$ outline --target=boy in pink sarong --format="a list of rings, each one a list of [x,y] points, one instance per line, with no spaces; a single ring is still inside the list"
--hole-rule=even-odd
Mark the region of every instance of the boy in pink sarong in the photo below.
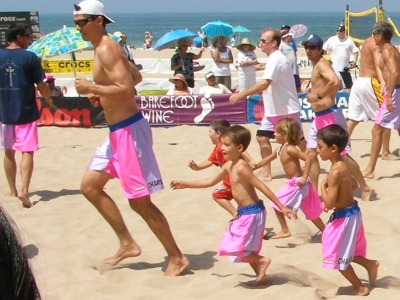
[[[255,189],[259,190],[267,197],[279,207],[284,215],[296,217],[296,212],[283,206],[269,188],[259,179],[254,175],[250,166],[242,157],[243,152],[246,150],[251,140],[251,134],[249,130],[239,125],[235,125],[223,132],[221,138],[223,155],[226,162],[222,167],[218,174],[211,178],[195,181],[181,181],[175,180],[171,182],[171,188],[175,189],[211,187],[229,175],[232,187],[232,192],[233,198],[238,205],[238,215],[231,223],[226,230],[220,245],[219,255],[227,256],[231,256],[234,262],[247,262],[256,273],[257,277],[255,285],[267,285],[267,279],[266,271],[271,262],[270,258],[259,255],[262,245],[266,216],[266,211],[262,201],[258,197]]]
[[[304,212],[306,219],[311,220],[322,233],[325,226],[320,218],[323,208],[321,201],[314,187],[309,179],[309,174],[311,166],[311,158],[298,148],[302,134],[301,128],[295,120],[290,118],[284,118],[278,122],[275,132],[275,139],[281,146],[270,155],[254,165],[255,170],[269,163],[274,159],[279,158],[283,168],[289,180],[286,185],[275,194],[283,205],[297,211],[300,209]],[[281,231],[270,238],[274,239],[285,238],[292,236],[284,216],[277,206],[271,203],[275,210],[276,215],[281,226]],[[303,173],[299,160],[305,161],[305,168]]]
[[[374,285],[377,276],[379,264],[378,260],[371,260],[366,258],[366,242],[360,209],[357,202],[353,197],[353,191],[354,187],[351,174],[347,165],[343,160],[341,153],[344,149],[348,141],[348,134],[341,126],[334,124],[326,127],[319,131],[317,136],[318,140],[318,154],[324,160],[330,160],[332,165],[326,180],[321,186],[322,198],[326,211],[334,209],[333,213],[322,237],[323,257],[323,267],[329,269],[338,269],[343,276],[353,285],[354,290],[353,295],[364,296],[369,295],[370,291],[361,281],[356,274],[350,262],[354,262],[361,265],[367,270],[371,286]]]

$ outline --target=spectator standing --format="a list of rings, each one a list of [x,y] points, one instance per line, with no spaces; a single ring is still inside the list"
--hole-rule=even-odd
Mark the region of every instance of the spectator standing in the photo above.
[[[233,62],[233,56],[231,50],[227,45],[228,41],[227,37],[220,35],[213,37],[212,44],[212,48],[210,49],[213,62],[212,72],[215,74],[217,83],[223,83],[227,88],[231,90],[231,73],[230,66]]]
[[[252,44],[248,38],[243,38],[241,44],[235,47],[239,50],[237,55],[238,71],[238,91],[240,92],[245,90],[255,85],[256,81],[256,67],[255,67],[258,63],[256,54],[254,51],[256,47]]]
[[[9,45],[4,49],[0,50],[0,71],[2,75],[0,78],[0,128],[1,146],[5,150],[4,165],[6,176],[10,190],[9,195],[17,197],[21,200],[24,207],[32,207],[29,197],[29,187],[33,171],[34,163],[33,159],[35,151],[39,150],[37,122],[40,116],[37,104],[35,86],[36,85],[39,91],[44,98],[48,105],[52,106],[53,102],[48,87],[44,82],[45,74],[38,57],[33,53],[26,50],[32,41],[32,36],[30,28],[26,23],[13,23],[9,28],[6,35]],[[22,156],[20,165],[21,183],[21,191],[17,191],[16,183],[17,165],[15,155],[17,151],[21,152]]]
[[[334,70],[338,71],[341,75],[345,84],[345,89],[351,89],[353,83],[351,75],[350,70],[356,67],[357,65],[359,50],[353,41],[345,35],[345,25],[340,25],[337,29],[336,35],[331,37],[324,43],[323,48],[324,52],[330,52],[331,57],[332,61],[332,66]],[[354,60],[350,64],[350,59],[351,55],[354,55]]]

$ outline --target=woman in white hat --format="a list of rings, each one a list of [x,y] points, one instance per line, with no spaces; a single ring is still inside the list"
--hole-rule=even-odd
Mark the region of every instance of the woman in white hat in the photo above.
[[[256,47],[252,44],[248,38],[243,38],[241,43],[236,47],[239,51],[237,55],[238,71],[238,91],[240,92],[245,90],[255,85],[256,83],[256,70],[255,66],[258,64],[257,57],[256,53],[254,51]]]

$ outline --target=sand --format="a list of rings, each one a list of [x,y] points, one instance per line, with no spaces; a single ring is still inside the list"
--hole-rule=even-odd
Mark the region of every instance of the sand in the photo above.
[[[351,292],[350,284],[336,271],[322,269],[320,234],[313,238],[318,229],[299,212],[299,220],[288,221],[293,236],[286,239],[264,241],[261,254],[271,257],[273,262],[268,270],[271,286],[253,289],[245,285],[256,278],[248,264],[231,264],[227,258],[216,256],[219,242],[231,216],[210,199],[213,188],[194,190],[173,190],[168,187],[172,179],[200,179],[211,175],[218,171],[216,167],[196,172],[186,166],[190,159],[200,162],[207,158],[213,147],[208,137],[208,128],[204,126],[181,126],[168,128],[153,128],[154,146],[166,188],[162,191],[153,195],[153,201],[166,215],[178,244],[191,263],[191,273],[173,279],[164,276],[166,252],[141,218],[130,209],[117,180],[110,181],[105,189],[116,201],[131,232],[144,250],[141,256],[124,260],[114,268],[103,265],[103,259],[114,254],[118,246],[118,241],[114,233],[97,211],[79,192],[81,178],[97,146],[108,133],[108,128],[73,128],[39,127],[40,149],[35,156],[35,169],[31,185],[31,196],[34,206],[29,209],[23,208],[19,200],[5,195],[8,190],[3,170],[0,173],[1,203],[17,223],[44,299],[86,299],[238,299],[351,299],[345,295]],[[398,181],[400,166],[399,161],[384,161],[379,159],[375,178],[367,183],[376,190],[377,194],[371,202],[359,202],[363,214],[368,245],[368,257],[381,260],[378,279],[369,299],[399,299],[400,285],[398,250],[400,246],[400,226],[398,192]],[[355,130],[352,142],[353,150],[352,155],[362,167],[366,166],[369,156],[372,122],[359,125]],[[284,173],[278,162],[273,162],[274,180],[266,184],[275,192],[286,183]],[[266,198],[258,193],[267,204],[268,215],[266,226],[269,232],[279,230],[278,222]],[[253,139],[248,152],[256,159],[260,159],[258,145],[254,138],[258,125],[246,124],[252,133]],[[368,280],[367,272],[356,264],[355,269],[362,281]],[[398,143],[397,133],[392,133],[392,150],[396,150]],[[324,162],[321,166],[322,177],[326,176],[330,163]],[[323,213],[322,219],[327,222],[329,214]],[[308,133],[310,123],[304,123],[304,128]],[[356,200],[361,196],[357,191]]]

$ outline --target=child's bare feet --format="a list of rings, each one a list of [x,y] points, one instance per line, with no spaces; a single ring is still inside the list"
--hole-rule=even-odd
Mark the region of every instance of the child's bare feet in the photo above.
[[[119,249],[116,254],[112,257],[106,259],[103,261],[107,264],[113,265],[113,266],[117,264],[121,261],[129,257],[136,257],[140,255],[141,254],[141,250],[139,246],[134,242],[132,242],[125,245],[121,245]]]
[[[166,276],[178,276],[182,275],[184,271],[188,268],[190,264],[188,259],[184,256],[176,262],[170,261],[166,270],[164,274]]]
[[[27,194],[26,195],[20,194],[17,196],[18,198],[22,203],[23,207],[28,208],[32,207],[32,204]]]
[[[362,189],[361,200],[364,201],[370,201],[370,199],[372,195],[374,190],[368,186],[367,186]]]
[[[365,169],[362,173],[362,174],[364,178],[373,179],[374,177],[374,172],[370,172],[366,170]]]
[[[258,271],[256,282],[257,285],[267,285],[268,283],[266,272],[267,269],[271,263],[271,259],[267,257],[262,257],[259,262],[259,266]]]
[[[353,291],[352,295],[359,296],[368,296],[370,293],[369,289],[367,287],[363,286],[359,288],[354,290],[354,293]]]
[[[379,265],[379,261],[375,260],[370,260],[366,266],[366,270],[367,268],[370,284],[371,286],[375,286],[374,285],[377,278]]]
[[[291,236],[291,233],[289,231],[287,232],[282,231],[277,234],[270,237],[270,239],[276,239],[287,238]]]

